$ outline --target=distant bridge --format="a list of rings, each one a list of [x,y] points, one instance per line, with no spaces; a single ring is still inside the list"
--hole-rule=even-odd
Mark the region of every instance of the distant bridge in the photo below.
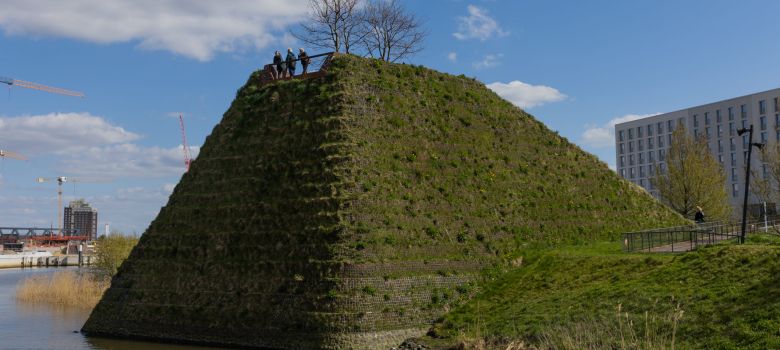
[[[16,227],[0,227],[0,243],[13,243],[22,240],[30,240],[42,242],[65,242],[73,240],[89,240],[89,236],[81,235],[78,229],[63,230],[60,232],[55,228]]]

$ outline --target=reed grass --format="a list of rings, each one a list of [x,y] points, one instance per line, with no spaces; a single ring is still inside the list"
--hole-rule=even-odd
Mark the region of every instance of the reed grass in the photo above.
[[[73,271],[60,271],[50,275],[28,277],[17,285],[16,295],[17,301],[37,304],[42,303],[79,308],[93,309],[111,282],[106,279],[95,279],[92,275]]]

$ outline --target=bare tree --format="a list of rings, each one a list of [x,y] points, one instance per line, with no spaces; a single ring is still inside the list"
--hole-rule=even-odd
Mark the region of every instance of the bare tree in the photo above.
[[[390,62],[394,62],[407,56],[412,55],[423,49],[422,45],[426,35],[418,18],[408,12],[394,0],[369,0],[363,12],[362,26],[363,30],[361,44],[370,56]]]
[[[299,30],[290,32],[295,37],[308,45],[337,52],[349,53],[356,42],[360,40],[361,19],[360,8],[363,0],[309,0],[310,10],[308,18],[301,23]]]

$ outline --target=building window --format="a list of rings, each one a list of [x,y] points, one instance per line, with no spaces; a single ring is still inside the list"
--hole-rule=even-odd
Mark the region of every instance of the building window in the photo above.
[[[731,167],[736,166],[736,153],[731,153]]]
[[[647,141],[648,149],[651,150],[654,148],[653,140],[655,140],[651,137],[647,139]]]
[[[665,163],[660,163],[659,166],[659,171],[661,174],[665,174],[666,172],[666,170]]]
[[[741,123],[741,128],[747,129],[747,120],[742,120]]]
[[[720,125],[717,125],[717,134],[718,138],[722,137],[723,132],[722,131],[722,125],[718,124]]]
[[[747,164],[747,151],[743,151],[743,165]]]
[[[653,126],[654,125],[650,124],[648,125],[647,126],[647,136],[652,136],[653,134]]]
[[[766,114],[766,101],[764,100],[760,100],[759,103],[759,114],[764,115],[762,114]]]
[[[778,129],[776,135],[776,140],[779,141],[780,141],[780,129]]]
[[[633,141],[629,141],[629,153],[634,152],[634,143]]]
[[[662,136],[658,136],[658,146],[659,148],[663,148],[664,146],[664,137]]]
[[[734,136],[736,128],[735,130],[735,128],[734,123],[729,123],[729,134],[730,136]]]
[[[624,141],[624,130],[620,130],[618,134],[619,136],[619,141],[622,142]]]
[[[665,161],[666,159],[665,157],[666,153],[665,149],[662,149],[658,151],[658,155],[659,161]]]
[[[694,137],[697,138],[698,138],[699,134],[699,133],[698,129],[694,129]]]
[[[761,132],[761,142],[765,144],[766,144],[768,140],[767,135],[767,133],[765,132]]]
[[[711,134],[710,129],[710,127],[706,127],[705,130],[705,134],[707,139],[710,139]]]
[[[673,124],[671,120],[668,120],[667,123],[667,130],[668,132],[672,132],[674,129]]]
[[[646,177],[645,170],[646,169],[642,166],[640,166],[639,169],[640,174],[639,174],[641,179],[642,178]],[[641,181],[643,181],[642,179]]]
[[[635,178],[635,167],[634,169],[633,167],[629,169],[630,174],[630,178],[633,179]]]
[[[638,151],[642,151],[644,150],[643,145],[643,139],[642,141],[641,139],[637,141]]]
[[[718,140],[717,142],[718,146],[718,152],[721,153],[723,152],[723,147],[722,140]]]
[[[619,146],[619,154],[624,154],[625,152],[625,150],[624,143],[620,143]]]
[[[620,175],[622,178],[626,178],[625,169],[620,169]]]
[[[705,125],[709,125],[710,123],[709,113],[705,111],[704,116]]]
[[[774,111],[776,112],[780,112],[780,97],[776,97],[775,99],[774,97]]]
[[[733,185],[732,183],[732,196],[734,197],[738,197],[739,192],[738,189],[738,184],[734,183]]]
[[[653,163],[654,161],[654,153],[655,152],[652,151],[648,152],[648,161],[649,163]]]
[[[698,115],[694,114],[693,117],[693,127],[698,127]]]
[[[671,147],[672,143],[672,134],[668,134],[667,136],[667,140],[668,140],[667,144]]]
[[[716,121],[717,123],[721,123],[722,121],[721,110],[719,109],[717,110],[716,111]]]
[[[736,182],[737,180],[737,168],[733,167],[731,169],[731,178],[733,182]]]
[[[718,160],[721,165],[723,164],[723,155],[718,155]]]
[[[766,130],[767,126],[766,116],[761,116],[760,119],[760,124],[761,130]]]
[[[780,114],[776,114],[775,117],[775,127],[776,129],[780,129]]]
[[[632,154],[630,155],[629,156],[629,166],[631,166],[635,165],[635,158],[633,154]]]
[[[747,149],[748,145],[748,134],[743,134],[742,137],[742,147],[743,149]]]
[[[638,153],[638,164],[644,164],[644,153]]]
[[[657,130],[658,134],[664,133],[663,132],[663,124],[662,122],[658,122],[657,125]]]
[[[729,121],[733,121],[734,119],[734,112],[733,107],[728,107],[728,119]]]
[[[642,127],[637,127],[637,138],[642,138],[643,136]]]
[[[645,187],[645,181],[644,179],[640,179],[639,182],[640,186]],[[643,177],[644,175],[644,169],[642,168],[640,168],[640,177]]]
[[[634,136],[633,132],[633,128],[629,128],[628,131],[628,139],[631,140],[632,140]]]
[[[736,149],[735,145],[735,141],[734,138],[731,138],[730,141],[730,151],[735,151]]]
[[[747,105],[744,104],[740,105],[740,111],[742,119],[747,117],[747,111],[746,106]]]
[[[621,167],[625,167],[625,158],[624,156],[620,156],[619,159],[619,166]]]
[[[652,164],[648,165],[648,172],[649,176],[653,176],[654,174],[654,166],[655,165]]]

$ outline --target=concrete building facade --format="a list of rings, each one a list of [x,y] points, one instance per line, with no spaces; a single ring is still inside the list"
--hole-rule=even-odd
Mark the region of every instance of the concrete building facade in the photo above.
[[[650,180],[654,175],[657,167],[663,172],[666,166],[666,155],[670,146],[674,129],[680,125],[684,125],[689,133],[695,136],[703,135],[708,141],[710,151],[723,167],[727,177],[727,188],[734,210],[742,207],[745,182],[745,169],[748,147],[748,134],[738,135],[737,130],[754,126],[753,142],[766,143],[768,147],[774,147],[780,139],[780,88],[725,100],[636,120],[615,125],[616,167],[618,175],[643,187],[654,196],[658,195]],[[768,169],[754,149],[751,168],[758,176],[768,176]],[[749,204],[757,204],[757,198],[749,198]],[[770,203],[771,208],[770,213],[774,212],[774,204]]]
[[[82,199],[79,200],[71,201],[69,205],[64,208],[63,229],[67,232],[77,231],[79,236],[86,236],[91,240],[96,238],[97,230],[97,224],[98,212]]]

